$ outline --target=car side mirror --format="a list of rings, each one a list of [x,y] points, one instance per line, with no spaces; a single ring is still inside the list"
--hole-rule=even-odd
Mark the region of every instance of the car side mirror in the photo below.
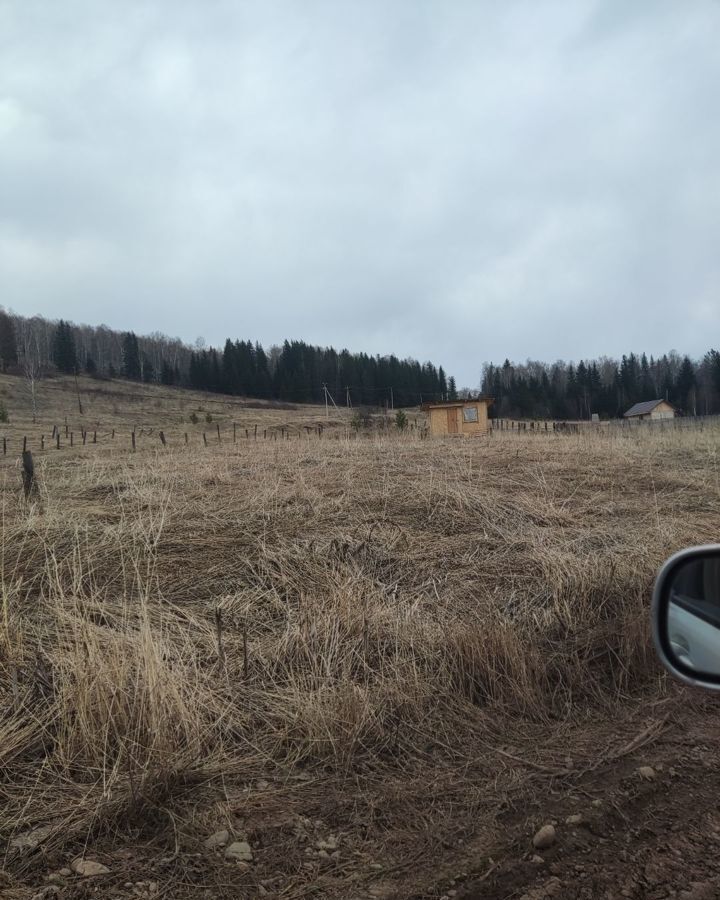
[[[655,583],[652,605],[652,622],[655,645],[661,661],[670,672],[684,682],[710,689],[720,690],[720,545],[707,545],[684,550],[671,557],[660,570]]]

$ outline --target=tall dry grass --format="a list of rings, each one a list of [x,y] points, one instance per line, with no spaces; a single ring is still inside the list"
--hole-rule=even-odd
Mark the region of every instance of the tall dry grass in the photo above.
[[[40,494],[29,504],[21,499],[16,472],[5,469],[2,487],[2,615],[0,619],[0,830],[10,866],[22,867],[26,858],[9,844],[20,833],[41,829],[48,854],[109,828],[171,816],[173,803],[213,781],[310,770],[360,779],[391,771],[409,784],[438,747],[448,763],[480,755],[489,736],[612,717],[631,699],[656,697],[666,689],[649,647],[648,606],[652,575],[666,554],[686,544],[719,538],[718,433],[689,431],[633,435],[495,435],[481,441],[421,441],[414,437],[234,445],[130,454],[108,448],[39,459]],[[458,764],[450,776],[461,787],[469,764]]]

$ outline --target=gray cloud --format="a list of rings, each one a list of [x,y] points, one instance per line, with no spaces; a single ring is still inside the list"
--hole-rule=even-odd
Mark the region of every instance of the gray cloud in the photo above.
[[[461,384],[476,385],[483,359],[574,357],[638,350],[702,352],[716,340],[720,324],[720,176],[719,171],[720,5],[709,0],[680,4],[668,0],[480,3],[398,2],[125,2],[0,0],[0,302],[17,310],[194,338],[253,337],[269,344],[287,336],[375,352],[430,358],[456,373]]]

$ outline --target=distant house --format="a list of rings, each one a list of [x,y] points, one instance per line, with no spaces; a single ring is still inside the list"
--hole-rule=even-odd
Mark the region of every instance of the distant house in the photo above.
[[[629,419],[641,420],[648,419],[665,419],[674,418],[676,414],[676,409],[667,400],[659,399],[637,403],[624,413],[624,418]]]
[[[488,433],[488,409],[494,398],[482,397],[477,399],[426,403],[421,408],[428,413],[430,432],[433,436],[451,435],[455,434],[468,436]]]

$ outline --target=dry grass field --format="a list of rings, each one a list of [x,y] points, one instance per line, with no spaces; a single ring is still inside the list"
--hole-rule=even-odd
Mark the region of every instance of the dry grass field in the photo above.
[[[166,389],[82,381],[82,419],[71,381],[42,382],[37,424],[33,425],[24,383],[4,377],[0,392],[10,414],[7,456],[0,458],[2,602],[0,617],[0,839],[5,853],[0,895],[10,897],[440,897],[489,885],[502,860],[515,858],[529,885],[538,875],[527,853],[534,828],[595,798],[628,817],[611,785],[642,762],[656,762],[693,722],[713,720],[715,705],[671,684],[658,668],[649,642],[648,607],[653,575],[665,555],[687,544],[717,540],[720,532],[720,434],[714,429],[592,435],[496,434],[473,440],[421,440],[417,432],[348,439],[343,413],[321,437],[304,429],[325,421],[323,408],[249,408],[237,402]],[[19,458],[22,434],[34,452],[38,487],[28,502],[21,496]],[[251,847],[252,861],[232,861],[204,841],[220,830]],[[291,426],[291,440],[244,439],[257,423],[261,431]],[[100,862],[109,871],[92,878],[65,869],[79,859]],[[62,425],[62,450],[48,447],[53,424]],[[486,896],[537,896],[513,885]],[[98,433],[98,444],[77,440],[82,427]],[[135,454],[129,448],[131,426],[143,431]],[[65,415],[76,439],[71,449],[64,435]],[[643,805],[661,804],[662,788]]]

